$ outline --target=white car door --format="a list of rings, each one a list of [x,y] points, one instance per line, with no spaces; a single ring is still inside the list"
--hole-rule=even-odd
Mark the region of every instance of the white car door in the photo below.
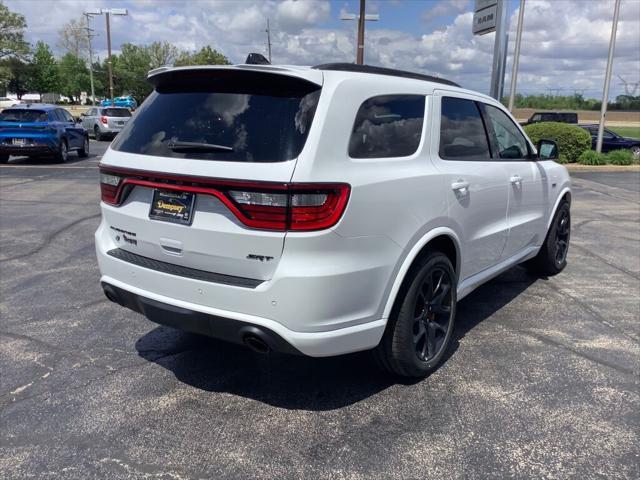
[[[546,233],[545,215],[548,210],[549,193],[546,173],[542,163],[537,162],[532,156],[533,151],[520,129],[505,111],[496,106],[483,104],[483,112],[490,132],[493,150],[497,152],[505,167],[509,177],[509,195],[507,219],[509,230],[508,240],[501,257],[508,258],[528,247],[542,244]]]
[[[499,262],[508,237],[507,214],[508,190],[509,181],[503,162],[492,160],[487,132],[476,100],[472,97],[445,91],[436,91],[434,95],[432,158],[448,186],[448,199],[449,217],[461,240],[461,281],[494,265]]]

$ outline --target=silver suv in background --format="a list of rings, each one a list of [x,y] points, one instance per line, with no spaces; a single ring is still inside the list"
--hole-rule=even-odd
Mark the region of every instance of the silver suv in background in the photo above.
[[[117,107],[92,107],[85,113],[81,115],[81,123],[98,142],[106,137],[113,137],[122,130],[132,115],[128,108]]]

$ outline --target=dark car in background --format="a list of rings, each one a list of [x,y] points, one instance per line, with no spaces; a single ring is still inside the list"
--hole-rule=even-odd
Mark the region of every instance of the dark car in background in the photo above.
[[[89,153],[89,139],[87,130],[78,123],[68,111],[55,105],[48,105],[44,104],[32,105],[28,104],[11,107],[0,112],[0,163],[7,163],[10,155],[33,157],[52,156],[57,162],[67,162],[69,151],[76,151],[79,157],[87,157]]]
[[[92,107],[85,113],[81,114],[80,120],[84,128],[86,128],[90,134],[94,135],[95,138],[98,142],[105,138],[112,138],[122,130],[133,114],[129,109],[122,107]]]
[[[630,150],[635,159],[640,159],[640,139],[624,137],[610,130],[605,128],[603,134],[602,152],[605,153],[615,150]],[[599,126],[598,124],[593,124],[589,125],[579,125],[591,135],[592,143],[592,150],[596,148],[598,130]]]
[[[575,112],[536,112],[525,122],[520,122],[523,126],[536,123],[545,122],[557,122],[574,124],[578,124],[578,114]]]

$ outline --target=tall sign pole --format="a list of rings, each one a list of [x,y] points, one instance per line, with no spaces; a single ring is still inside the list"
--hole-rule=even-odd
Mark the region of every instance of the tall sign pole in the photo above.
[[[502,60],[505,54],[506,48],[506,29],[507,19],[506,15],[507,11],[505,0],[498,0],[497,6],[494,48],[492,70],[491,81],[490,96],[500,101],[500,94],[504,80],[504,69]]]
[[[618,20],[619,16],[620,0],[615,0],[615,4],[614,11],[611,36],[609,48],[607,65],[606,70],[600,118],[596,146],[596,150],[599,154],[602,150],[603,134],[609,94],[609,89],[612,71],[615,46]]]
[[[507,9],[506,0],[476,0],[475,4],[472,31],[474,35],[483,35],[495,31],[494,49],[490,90],[490,95],[499,101],[504,81],[504,64],[503,59],[506,53],[507,43],[506,39],[507,21]]]
[[[514,56],[513,61],[511,80],[509,102],[508,107],[510,112],[513,112],[514,104],[515,100],[517,80],[522,33],[523,29],[523,21],[525,4],[525,0],[520,0],[517,30]]]

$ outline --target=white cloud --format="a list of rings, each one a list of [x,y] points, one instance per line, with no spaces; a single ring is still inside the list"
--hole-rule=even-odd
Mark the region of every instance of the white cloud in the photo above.
[[[242,62],[249,52],[266,52],[266,18],[271,21],[274,62],[288,64],[314,64],[338,61],[353,61],[355,54],[355,22],[338,23],[337,19],[344,2],[320,0],[228,0],[180,2],[176,0],[127,2],[114,0],[109,5],[129,8],[130,17],[119,17],[112,22],[114,52],[125,42],[146,44],[156,41],[168,41],[193,51],[207,44],[221,51],[235,62]],[[599,97],[602,86],[611,26],[613,0],[527,0],[518,89],[523,93],[544,92],[547,87],[563,88],[563,94],[584,89],[587,96]],[[475,36],[471,35],[472,2],[468,0],[442,0],[425,3],[425,17],[430,23],[423,36],[398,29],[385,28],[384,19],[367,27],[365,58],[368,63],[417,71],[447,77],[467,87],[484,92],[488,90],[494,34]],[[25,13],[28,25],[27,36],[30,41],[43,40],[55,47],[58,29],[72,17],[69,13],[104,6],[101,0],[4,0],[10,9]],[[640,1],[622,1],[615,57],[614,72],[632,83],[640,80]],[[99,17],[92,22],[100,36],[93,40],[97,55],[104,55],[104,20]],[[514,42],[517,11],[510,18],[510,40],[507,70],[509,75]],[[393,7],[395,16],[408,4],[399,0]],[[614,76],[613,96],[624,91]],[[453,18],[449,25],[436,25],[437,18]],[[369,10],[385,6],[382,1],[368,3]]]

